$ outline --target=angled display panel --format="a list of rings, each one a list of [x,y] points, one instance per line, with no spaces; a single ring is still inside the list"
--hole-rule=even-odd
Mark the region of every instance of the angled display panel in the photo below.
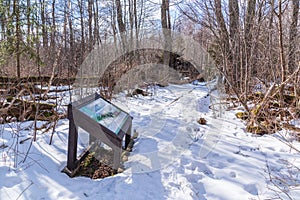
[[[117,135],[124,124],[129,116],[128,115],[128,114],[101,98],[100,98],[78,109],[82,112],[100,124],[104,126]]]
[[[68,105],[69,132],[68,143],[68,152],[67,169],[69,175],[72,176],[78,167],[79,164],[84,155],[77,156],[78,128],[81,128],[89,133],[90,140],[89,138],[90,147],[94,140],[99,140],[111,148],[114,152],[113,165],[113,169],[118,169],[121,161],[120,159],[123,147],[125,150],[129,143],[131,137],[132,117],[126,112],[111,103],[100,96],[100,95],[96,93]]]

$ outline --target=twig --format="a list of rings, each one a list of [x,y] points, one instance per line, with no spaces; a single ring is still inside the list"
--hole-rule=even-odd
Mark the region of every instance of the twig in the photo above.
[[[288,193],[288,192],[283,189],[274,182],[273,178],[274,178],[278,179],[277,177],[272,177],[272,175],[270,167],[267,159],[265,159],[268,175],[270,181],[273,185],[275,187],[280,191],[278,191],[275,189],[274,189],[267,187],[271,190],[276,193],[279,199],[282,199],[278,193],[280,192],[284,194],[291,200],[293,200],[293,199]],[[285,181],[283,181],[279,179],[280,180],[278,181],[283,182]]]
[[[299,153],[300,153],[300,150],[296,148],[291,144],[290,143],[283,140],[279,138],[277,138],[279,141],[285,144],[292,149],[293,149]],[[280,133],[278,132],[279,135],[284,138],[284,136]]]
[[[185,95],[190,93],[197,88],[195,86],[194,88],[187,92],[188,93],[183,94],[175,99],[170,103],[166,106],[169,106],[177,101]]]
[[[32,180],[31,182],[19,195],[16,199],[17,200],[21,197],[24,192],[32,185],[33,185],[33,184]]]
[[[47,171],[47,168],[41,164],[36,160],[29,156],[29,154],[26,156],[32,160],[32,161],[38,165],[47,172],[50,173],[48,169]],[[25,154],[18,153],[20,154],[18,155],[22,155],[21,156]]]
[[[279,92],[281,87],[285,85],[292,80],[292,77],[293,79],[295,75],[297,75],[300,70],[300,62],[299,62],[297,70],[294,71],[293,74],[292,74],[283,82],[279,85],[275,91],[272,96],[273,97]]]
[[[0,112],[1,114],[6,113],[7,113],[10,108],[11,110],[11,108],[14,104],[14,103],[19,97],[20,96],[27,90],[23,89],[16,95],[16,97],[11,101],[13,102],[10,102],[8,107],[2,108],[0,108]]]
[[[52,72],[50,79],[48,83],[48,87],[47,88],[43,94],[43,98],[44,97],[49,93],[53,80],[55,75],[55,71],[58,65],[58,60],[61,54],[61,48],[59,48],[57,53],[56,58],[53,65]]]
[[[32,138],[30,145],[26,153],[24,158],[23,163],[25,162],[30,150],[32,146],[33,140],[35,139]]]

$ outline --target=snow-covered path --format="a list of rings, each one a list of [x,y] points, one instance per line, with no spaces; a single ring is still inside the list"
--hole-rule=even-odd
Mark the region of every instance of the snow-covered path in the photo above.
[[[30,145],[30,141],[18,145],[20,154],[17,168],[13,168],[13,151],[8,151],[9,148],[1,149],[0,168],[1,181],[0,186],[0,199],[161,199],[257,199],[273,199],[279,194],[284,199],[288,198],[279,188],[290,189],[288,194],[295,199],[300,196],[299,187],[300,183],[299,170],[295,169],[300,166],[300,157],[298,153],[278,140],[281,136],[279,134],[256,137],[244,131],[243,123],[235,118],[233,111],[228,111],[216,118],[213,112],[208,108],[209,104],[208,92],[206,86],[185,85],[171,85],[165,88],[156,88],[153,96],[126,98],[124,94],[120,94],[113,102],[127,111],[133,116],[133,128],[139,132],[139,136],[125,166],[126,170],[120,174],[100,180],[93,180],[82,177],[70,178],[65,174],[60,172],[66,163],[68,124],[68,120],[61,120],[57,128],[53,145],[48,145],[50,134],[39,135],[37,142],[33,143],[29,156],[23,164],[22,159],[22,153],[25,154]],[[0,145],[5,144],[11,147],[16,143],[9,125],[1,125]],[[24,128],[20,133],[22,140],[32,134],[32,130],[24,129],[32,122],[27,122],[13,129]],[[207,125],[198,125],[197,120],[203,116],[207,121]],[[270,176],[281,187],[277,188],[270,182]],[[292,142],[295,148],[300,149],[299,142]]]

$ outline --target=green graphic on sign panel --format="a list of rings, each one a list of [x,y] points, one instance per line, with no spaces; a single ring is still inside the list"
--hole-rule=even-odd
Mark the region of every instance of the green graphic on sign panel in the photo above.
[[[112,105],[101,98],[100,98],[79,109],[79,110],[91,118],[107,128],[111,131],[116,134],[118,134],[121,128],[126,121],[128,114],[127,114],[118,108]]]

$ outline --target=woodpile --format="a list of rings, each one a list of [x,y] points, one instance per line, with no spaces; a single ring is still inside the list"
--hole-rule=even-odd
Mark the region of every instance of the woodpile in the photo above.
[[[0,113],[1,117],[1,123],[5,123],[13,121],[22,121],[35,120],[48,121],[52,121],[59,118],[63,118],[66,116],[65,115],[58,113],[55,109],[56,105],[52,104],[39,102],[35,102],[18,99],[7,99],[7,101],[1,103]]]
[[[55,121],[62,118],[66,118],[66,114],[57,112],[56,105],[52,103],[47,103],[48,100],[53,99],[57,99],[57,96],[48,96],[49,89],[42,89],[38,87],[32,83],[26,83],[20,82],[13,86],[8,84],[7,87],[2,89],[1,97],[0,102],[0,123],[7,123],[15,121],[42,120],[40,121]],[[65,91],[67,89],[59,89],[55,92]]]

